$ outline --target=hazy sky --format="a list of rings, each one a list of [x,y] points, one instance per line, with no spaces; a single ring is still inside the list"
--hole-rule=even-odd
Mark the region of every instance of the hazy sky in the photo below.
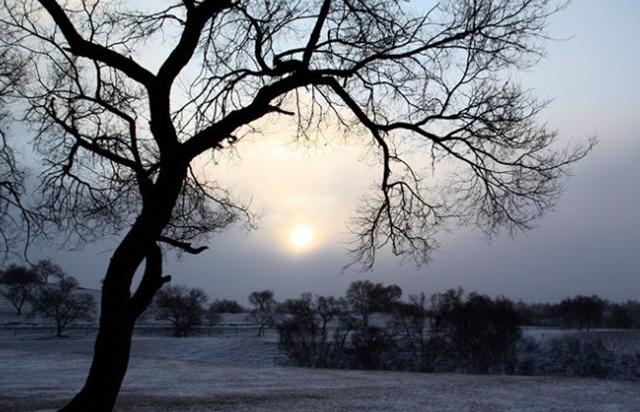
[[[528,300],[554,300],[578,293],[595,293],[613,300],[640,298],[640,132],[636,124],[640,110],[640,25],[640,2],[633,0],[575,0],[567,9],[550,19],[549,32],[552,37],[567,40],[549,42],[546,60],[520,77],[524,84],[535,89],[538,96],[554,100],[539,119],[559,131],[563,143],[580,142],[595,134],[600,142],[596,149],[575,167],[566,192],[555,209],[542,220],[537,229],[514,238],[502,236],[488,244],[479,233],[468,230],[440,234],[441,246],[432,264],[418,269],[381,253],[373,272],[340,271],[347,262],[344,223],[352,215],[357,201],[380,173],[361,156],[363,149],[357,145],[310,149],[290,144],[286,124],[277,124],[281,131],[256,138],[257,142],[240,144],[238,158],[221,163],[214,172],[241,197],[252,198],[253,209],[261,215],[260,228],[249,234],[237,228],[216,235],[206,253],[178,261],[170,255],[165,270],[174,276],[174,282],[202,288],[211,296],[244,300],[252,290],[273,288],[278,298],[292,297],[306,291],[323,294],[342,294],[351,281],[363,278],[400,285],[406,294],[422,291],[432,293],[453,287]],[[50,256],[88,287],[98,287],[114,244],[100,244],[75,252],[35,250],[32,257]],[[307,229],[314,232],[310,245],[298,249],[291,243],[290,232],[301,224],[306,225],[295,240],[304,244]]]

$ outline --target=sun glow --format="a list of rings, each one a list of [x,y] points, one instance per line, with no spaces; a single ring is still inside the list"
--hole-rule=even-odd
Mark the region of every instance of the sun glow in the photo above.
[[[290,231],[289,236],[289,241],[296,249],[300,250],[307,249],[311,244],[314,238],[314,233],[313,229],[309,225],[301,224],[296,226]]]

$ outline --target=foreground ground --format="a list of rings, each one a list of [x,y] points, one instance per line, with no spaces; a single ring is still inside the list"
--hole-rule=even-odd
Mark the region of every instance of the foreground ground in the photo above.
[[[132,362],[117,407],[118,411],[389,411],[602,411],[640,411],[640,383],[588,379],[462,375],[454,374],[424,374],[385,372],[316,370],[273,366],[276,353],[272,342],[249,337],[201,338],[180,339],[156,337],[135,339]],[[0,411],[47,410],[62,406],[79,388],[88,369],[91,349],[91,338],[54,339],[33,337],[0,338]]]

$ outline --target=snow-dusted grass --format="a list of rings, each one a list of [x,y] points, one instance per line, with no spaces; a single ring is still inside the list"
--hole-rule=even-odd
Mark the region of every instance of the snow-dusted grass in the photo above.
[[[405,373],[372,371],[344,371],[290,368],[272,365],[277,353],[274,340],[248,337],[188,338],[139,337],[134,340],[132,359],[118,405],[120,411],[420,411],[640,411],[640,384],[590,379]],[[16,339],[5,337],[0,340],[0,411],[15,411],[58,408],[79,389],[88,369],[93,339],[81,337],[62,339],[25,337]]]

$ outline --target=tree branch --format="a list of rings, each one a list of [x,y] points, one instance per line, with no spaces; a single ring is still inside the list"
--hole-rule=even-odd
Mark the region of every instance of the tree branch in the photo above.
[[[207,150],[219,147],[224,140],[230,136],[235,130],[256,120],[269,113],[276,112],[283,112],[282,110],[270,104],[273,100],[297,88],[305,86],[313,83],[313,79],[307,74],[295,73],[260,89],[251,103],[243,108],[235,110],[231,112],[221,120],[213,124],[194,135],[191,139],[184,143],[184,150],[189,158],[193,158]]]
[[[325,21],[329,13],[331,2],[331,0],[324,0],[319,13],[314,27],[304,51],[303,56],[303,62],[304,66],[308,66],[315,47],[320,37],[321,31]]]
[[[208,249],[208,246],[193,247],[191,243],[186,242],[177,240],[164,236],[158,237],[158,241],[168,244],[172,246],[180,249],[190,254],[196,255]]]
[[[65,37],[73,54],[99,61],[124,73],[132,79],[147,87],[151,86],[155,78],[153,74],[132,60],[110,49],[91,42],[84,39],[77,31],[64,11],[55,0],[38,0],[48,12]]]
[[[198,44],[202,30],[207,21],[226,8],[229,8],[232,4],[230,0],[215,1],[213,0],[208,0],[201,3],[194,9],[192,0],[185,2],[187,9],[187,19],[179,41],[160,68],[157,76],[159,85],[165,89],[169,88],[176,77],[180,72],[192,58]]]

